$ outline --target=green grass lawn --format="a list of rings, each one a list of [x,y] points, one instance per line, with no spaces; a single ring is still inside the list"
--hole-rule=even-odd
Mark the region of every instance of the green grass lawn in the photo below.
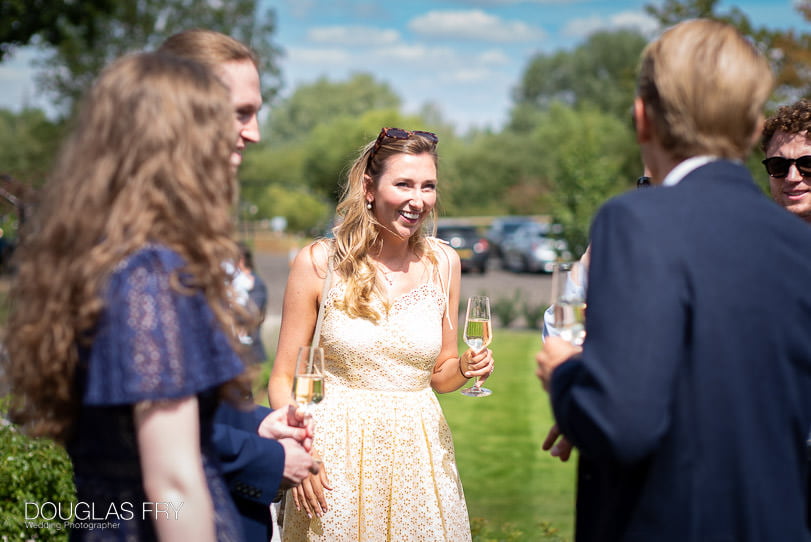
[[[458,467],[466,495],[475,540],[552,540],[569,541],[573,539],[573,525],[576,457],[564,464],[539,448],[552,422],[549,401],[536,376],[534,356],[541,344],[539,332],[497,329],[491,346],[498,369],[486,384],[494,393],[487,398],[469,398],[457,392],[438,396],[454,436]]]
[[[465,491],[475,542],[494,541],[525,541],[568,542],[573,540],[573,529],[576,456],[564,464],[539,448],[552,422],[548,396],[535,375],[536,366],[534,357],[541,344],[539,332],[496,329],[491,346],[498,369],[486,385],[495,392],[487,398],[470,398],[455,392],[438,396],[453,434],[458,467]],[[258,377],[254,395],[259,403],[267,404],[266,389],[271,363],[266,363]],[[460,353],[467,346],[460,344]]]

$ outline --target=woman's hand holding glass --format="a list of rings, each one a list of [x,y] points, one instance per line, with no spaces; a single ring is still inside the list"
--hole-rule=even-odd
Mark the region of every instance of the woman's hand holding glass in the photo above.
[[[487,296],[472,296],[468,301],[463,338],[469,348],[460,359],[460,368],[466,377],[477,377],[472,387],[462,390],[462,394],[472,397],[485,397],[490,395],[492,391],[481,386],[493,371],[494,367],[492,351],[487,348],[492,338],[492,330],[489,301]]]
[[[324,398],[324,356],[323,349],[318,347],[301,346],[298,353],[292,389],[292,399],[298,406],[297,411],[302,413],[311,420],[312,408]],[[295,507],[299,511],[304,511],[311,519],[314,515],[320,517],[328,510],[324,493],[324,489],[331,490],[326,472],[320,458],[315,450],[311,449],[310,452],[319,470],[314,474],[303,480],[300,485],[291,490]]]
[[[301,346],[297,357],[292,392],[292,398],[302,411],[309,412],[310,408],[321,401],[324,395],[324,356],[323,349],[319,347]]]

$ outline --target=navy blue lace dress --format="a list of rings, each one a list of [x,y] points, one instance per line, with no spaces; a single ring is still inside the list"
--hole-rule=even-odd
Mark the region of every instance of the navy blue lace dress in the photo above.
[[[156,539],[151,510],[158,506],[149,504],[144,492],[133,415],[133,405],[139,402],[176,399],[196,395],[199,401],[200,435],[205,475],[213,499],[218,541],[242,541],[239,518],[221,474],[217,456],[211,442],[212,421],[217,402],[216,387],[243,372],[243,365],[219,327],[214,315],[202,294],[184,295],[171,287],[171,278],[184,263],[180,256],[165,247],[151,245],[138,251],[119,264],[111,276],[105,296],[105,305],[90,347],[81,349],[77,381],[82,399],[78,422],[67,447],[73,463],[78,494],[71,540],[94,541],[148,541]],[[193,510],[181,509],[179,513],[194,514]]]

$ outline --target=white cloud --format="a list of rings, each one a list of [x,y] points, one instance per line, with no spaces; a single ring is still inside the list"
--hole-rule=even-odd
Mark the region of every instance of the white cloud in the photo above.
[[[508,21],[479,10],[468,10],[466,11],[431,11],[410,21],[407,26],[414,32],[423,36],[438,38],[445,38],[507,43],[540,40],[546,37],[544,30],[519,21]]]
[[[624,28],[635,29],[647,36],[651,36],[658,28],[658,24],[655,19],[639,11],[627,11],[618,13],[606,18],[596,16],[570,20],[563,28],[561,33],[566,36],[580,38],[584,38],[597,31],[604,30],[612,30]]]
[[[507,65],[513,62],[511,58],[501,50],[494,49],[482,52],[478,57],[478,61],[484,64],[491,65]]]
[[[441,79],[443,82],[468,84],[472,83],[492,80],[495,76],[494,72],[486,68],[479,68],[471,67],[471,68],[452,70],[441,75]],[[467,93],[471,93],[473,89],[467,89]]]
[[[351,63],[352,57],[347,51],[338,49],[314,48],[291,48],[287,50],[285,62],[293,65],[302,64],[320,66],[333,65],[347,65]]]
[[[616,14],[610,18],[611,25],[615,27],[626,28],[635,28],[649,37],[659,30],[659,23],[652,17],[642,12],[627,11]]]
[[[310,29],[307,34],[308,40],[315,43],[351,46],[376,46],[394,43],[400,40],[400,35],[397,30],[358,26],[328,26]]]
[[[391,61],[417,63],[422,64],[432,64],[453,62],[457,61],[456,54],[454,50],[447,48],[435,48],[418,45],[401,45],[401,46],[382,48],[374,51],[374,56],[379,59],[385,61]]]

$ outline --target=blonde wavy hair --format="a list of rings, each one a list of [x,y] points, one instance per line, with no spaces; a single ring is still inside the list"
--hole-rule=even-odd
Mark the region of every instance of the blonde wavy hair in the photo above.
[[[143,53],[121,58],[104,70],[86,96],[28,228],[17,257],[18,273],[12,292],[12,310],[7,330],[8,378],[11,383],[14,419],[36,435],[47,435],[64,441],[73,425],[79,401],[74,381],[80,344],[91,344],[93,330],[104,307],[102,291],[117,262],[149,243],[159,243],[177,252],[186,262],[183,272],[192,277],[191,286],[182,289],[175,275],[172,287],[182,293],[203,292],[223,330],[230,334],[235,324],[234,308],[228,305],[227,277],[222,262],[237,259],[231,210],[239,190],[229,160],[235,138],[228,88],[203,65],[165,54]]]
[[[366,193],[369,188],[366,175],[376,187],[389,164],[389,158],[398,154],[419,155],[429,153],[438,169],[438,156],[436,152],[436,142],[417,134],[411,134],[408,139],[378,138],[365,145],[351,167],[336,212],[339,224],[333,229],[334,239],[333,266],[346,284],[344,299],[338,304],[349,316],[367,319],[376,322],[382,317],[371,305],[373,295],[382,296],[382,289],[375,266],[368,255],[378,247],[382,241],[380,233],[383,226],[375,219],[372,210],[367,209]],[[429,228],[422,228],[408,239],[409,249],[419,257],[427,256],[432,263],[437,264],[433,251],[426,249],[426,235],[436,233],[436,205],[426,223]]]
[[[774,78],[765,56],[732,26],[722,22],[704,19],[694,19],[677,24],[663,33],[661,37],[647,46],[642,54],[638,85],[638,95],[653,114],[654,128],[664,147],[677,159],[704,154],[740,160],[748,155],[755,142],[753,137],[762,118],[763,107],[772,90]]]

